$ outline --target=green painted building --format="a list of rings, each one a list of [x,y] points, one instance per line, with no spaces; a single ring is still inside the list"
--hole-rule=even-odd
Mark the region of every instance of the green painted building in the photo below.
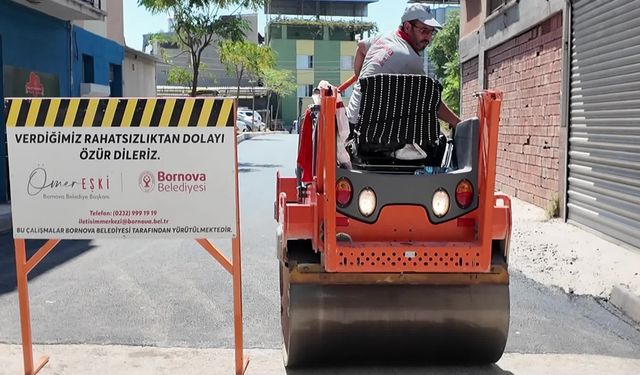
[[[348,2],[316,1],[317,4],[281,1],[283,7],[276,9],[272,0],[270,14],[314,15],[313,19],[279,17],[268,22],[266,35],[268,43],[277,54],[278,68],[291,71],[295,76],[298,87],[294,94],[282,98],[281,115],[285,128],[289,128],[298,116],[300,108],[304,109],[310,104],[313,90],[322,79],[338,86],[353,75],[353,60],[356,50],[358,37],[367,36],[376,29],[375,24],[351,19],[336,21],[323,19],[319,16],[366,16],[366,6],[375,0],[354,1]],[[347,90],[344,100],[347,101],[351,90]],[[313,6],[302,7],[302,3]],[[296,8],[288,9],[289,5]],[[339,8],[346,7],[348,3],[350,8]]]

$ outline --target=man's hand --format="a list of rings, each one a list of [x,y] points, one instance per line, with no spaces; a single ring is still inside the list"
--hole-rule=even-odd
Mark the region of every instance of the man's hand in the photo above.
[[[454,128],[455,128],[460,121],[461,121],[459,117],[443,102],[441,102],[441,103],[438,110],[438,118],[448,123]]]

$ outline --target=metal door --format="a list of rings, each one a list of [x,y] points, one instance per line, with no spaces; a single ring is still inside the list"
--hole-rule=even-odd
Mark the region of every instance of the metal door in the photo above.
[[[613,238],[640,248],[640,6],[636,0],[573,0],[572,5],[572,48],[571,71],[570,115],[567,200],[568,220],[586,226]]]

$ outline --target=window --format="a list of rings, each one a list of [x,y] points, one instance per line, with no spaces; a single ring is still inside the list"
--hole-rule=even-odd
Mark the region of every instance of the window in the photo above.
[[[307,25],[288,25],[287,30],[287,39],[306,40],[323,40],[323,27],[319,26]]]
[[[343,70],[353,70],[353,56],[340,56],[340,69]]]
[[[82,72],[83,72],[82,82],[85,83],[95,83],[94,74],[94,60],[93,56],[92,56],[84,54],[82,56],[83,68]]]
[[[351,41],[355,40],[355,32],[354,32],[340,28],[329,28],[329,40],[336,41]]]
[[[282,26],[280,25],[271,25],[269,29],[270,33],[270,38],[275,39],[282,39]]]
[[[298,88],[297,93],[297,97],[311,97],[313,93],[314,87],[311,83],[306,85],[299,85]]]
[[[296,68],[299,69],[313,69],[313,56],[309,55],[297,55],[296,64]]]
[[[169,41],[161,41],[160,43],[159,41],[159,46],[163,49],[178,49],[179,47],[178,43],[177,42]]]

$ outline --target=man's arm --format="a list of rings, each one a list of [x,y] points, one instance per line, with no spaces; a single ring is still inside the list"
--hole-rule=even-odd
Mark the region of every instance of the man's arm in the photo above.
[[[461,121],[459,117],[443,102],[441,102],[438,111],[438,117],[442,120],[448,123],[454,128],[455,128],[457,124]]]
[[[363,41],[359,41],[357,47],[356,53],[354,59],[354,72],[356,77],[359,77],[363,64],[366,54],[366,47]]]

